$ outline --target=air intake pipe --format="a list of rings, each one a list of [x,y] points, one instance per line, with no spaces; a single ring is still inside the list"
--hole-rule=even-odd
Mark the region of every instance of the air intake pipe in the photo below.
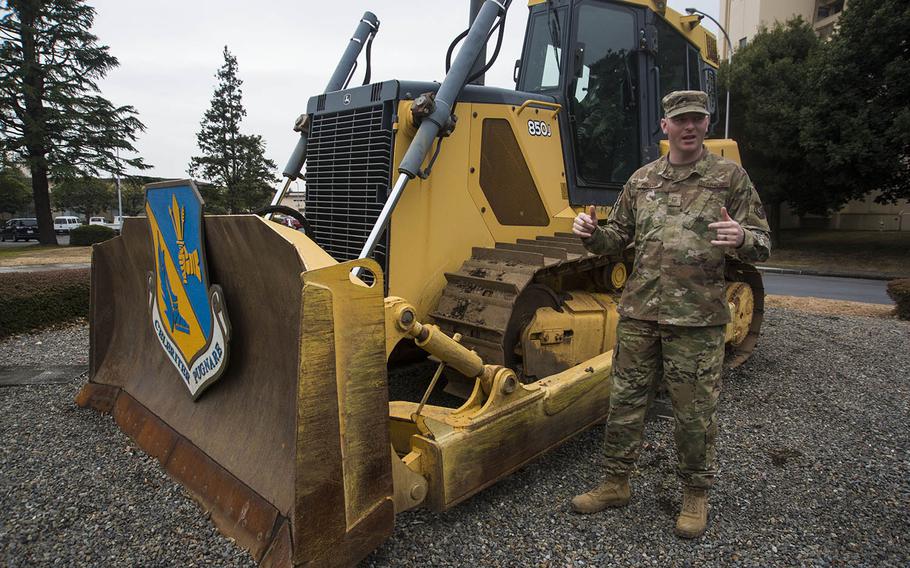
[[[471,69],[470,77],[481,71],[486,61],[486,49],[487,45],[484,41],[480,52]],[[469,26],[472,26],[485,0],[470,0]],[[485,80],[484,73],[480,73],[471,83],[477,85],[485,85]]]
[[[324,91],[326,93],[343,89],[353,72],[358,58],[364,46],[378,31],[380,23],[377,17],[371,12],[367,11],[363,15],[355,30]],[[299,177],[306,158],[308,127],[305,120],[302,116],[295,125],[295,130],[300,131],[300,137],[282,174],[288,179],[283,189],[276,193],[271,204],[276,206],[284,196],[291,181]]]

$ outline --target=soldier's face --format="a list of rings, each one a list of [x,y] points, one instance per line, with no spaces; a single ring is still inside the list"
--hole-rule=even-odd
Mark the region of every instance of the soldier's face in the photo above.
[[[710,116],[699,113],[686,113],[669,119],[665,118],[661,119],[661,130],[667,135],[669,144],[672,152],[684,155],[690,155],[700,151],[709,125]]]

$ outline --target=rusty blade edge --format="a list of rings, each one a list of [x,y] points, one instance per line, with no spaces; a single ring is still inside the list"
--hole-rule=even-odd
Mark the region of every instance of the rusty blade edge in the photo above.
[[[290,551],[292,547],[287,518],[279,513],[278,509],[212,459],[186,438],[175,431],[128,393],[117,387],[88,382],[77,395],[75,401],[80,407],[90,407],[104,414],[111,414],[121,430],[149,455],[156,458],[172,478],[184,487],[211,517],[218,529],[250,552],[256,560],[274,568],[292,566]]]

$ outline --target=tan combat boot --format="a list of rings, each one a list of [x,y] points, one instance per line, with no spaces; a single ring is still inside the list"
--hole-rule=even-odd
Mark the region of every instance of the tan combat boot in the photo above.
[[[596,488],[588,492],[574,497],[571,502],[572,508],[576,513],[587,514],[595,513],[610,507],[623,507],[629,503],[631,492],[628,477],[608,477],[606,481]]]
[[[707,520],[708,506],[707,490],[690,487],[684,487],[682,510],[677,519],[675,530],[675,534],[680,537],[690,539],[699,537],[705,532]]]

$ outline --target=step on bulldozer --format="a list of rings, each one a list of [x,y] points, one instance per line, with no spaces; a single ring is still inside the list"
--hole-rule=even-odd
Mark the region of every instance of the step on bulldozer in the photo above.
[[[267,566],[349,566],[359,562],[391,534],[396,514],[418,507],[444,512],[606,417],[619,296],[631,267],[631,255],[593,256],[569,230],[578,210],[593,204],[604,219],[630,173],[668,150],[658,127],[661,97],[674,89],[704,89],[716,123],[717,42],[694,15],[681,15],[657,0],[530,0],[522,55],[514,67],[515,90],[484,86],[484,74],[498,55],[510,0],[472,1],[470,27],[450,45],[443,82],[369,81],[369,61],[363,85],[350,85],[357,61],[380,29],[376,15],[364,13],[324,92],[311,98],[295,126],[297,144],[284,172],[288,180],[264,215],[204,215],[204,204],[190,179],[147,186],[145,216],[125,219],[120,236],[94,247],[91,276],[90,375],[76,402],[106,413],[205,508],[218,528]],[[758,271],[729,254],[726,262],[727,298],[732,320],[726,329],[728,367],[745,362],[755,346],[762,320],[764,292]],[[411,353],[431,358],[416,400],[390,400],[389,365]],[[304,232],[269,221],[293,179],[305,178]],[[708,148],[738,162],[736,142],[709,138]],[[449,406],[428,402],[441,388],[460,397]]]

